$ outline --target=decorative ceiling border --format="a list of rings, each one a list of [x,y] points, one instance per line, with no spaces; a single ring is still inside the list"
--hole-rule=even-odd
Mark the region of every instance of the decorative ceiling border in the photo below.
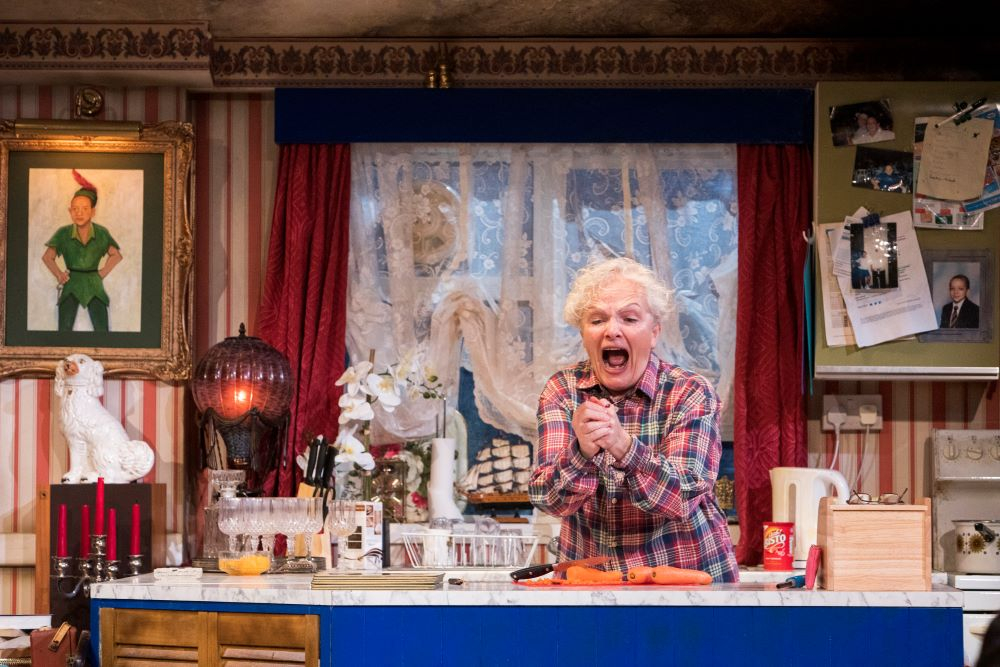
[[[430,69],[445,62],[455,87],[526,87],[593,86],[612,87],[699,85],[811,85],[822,78],[843,78],[860,44],[853,42],[716,40],[447,40],[240,40],[216,39],[212,60],[212,73],[216,86],[422,86]]]
[[[22,23],[8,23],[0,32],[0,69],[64,70],[69,69],[101,70],[110,69],[175,70],[204,70],[209,67],[212,44],[207,22],[177,22],[173,23],[98,24],[59,23],[43,25]]]
[[[424,85],[430,70],[444,64],[453,87],[506,87],[810,86],[821,80],[980,80],[989,77],[982,65],[995,59],[968,46],[957,48],[951,43],[915,44],[912,40],[730,39],[454,39],[266,38],[212,37],[208,22],[186,22],[119,24],[49,24],[9,23],[0,30],[0,72],[28,74],[40,83],[52,73],[116,71],[128,73],[139,83],[173,77],[179,82],[209,82],[216,88],[265,88],[287,86],[382,87],[415,87]]]

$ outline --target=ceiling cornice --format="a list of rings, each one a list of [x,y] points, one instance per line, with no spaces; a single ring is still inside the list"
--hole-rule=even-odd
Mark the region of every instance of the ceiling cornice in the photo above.
[[[903,41],[792,39],[767,40],[721,39],[418,39],[213,38],[206,22],[110,24],[47,24],[9,23],[0,33],[0,77],[37,83],[80,80],[82,74],[92,83],[126,82],[135,84],[170,83],[197,88],[255,89],[285,86],[422,87],[429,70],[445,62],[455,87],[505,87],[810,86],[822,80],[990,79],[977,65],[985,62],[972,53],[941,44],[932,53]]]

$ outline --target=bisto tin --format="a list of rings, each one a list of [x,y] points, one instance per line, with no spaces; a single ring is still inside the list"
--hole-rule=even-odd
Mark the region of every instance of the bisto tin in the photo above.
[[[793,570],[794,539],[794,522],[763,522],[763,564],[765,570]]]

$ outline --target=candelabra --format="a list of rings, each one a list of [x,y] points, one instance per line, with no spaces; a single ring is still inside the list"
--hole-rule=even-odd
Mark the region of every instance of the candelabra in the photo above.
[[[90,551],[88,557],[53,556],[53,577],[55,581],[55,589],[68,600],[74,598],[82,592],[85,597],[89,597],[91,583],[107,581],[119,578],[122,574],[120,560],[107,558],[107,536],[103,534],[92,534],[90,538]],[[143,554],[132,554],[127,557],[128,576],[135,576],[141,573]],[[72,573],[75,562],[77,573]]]

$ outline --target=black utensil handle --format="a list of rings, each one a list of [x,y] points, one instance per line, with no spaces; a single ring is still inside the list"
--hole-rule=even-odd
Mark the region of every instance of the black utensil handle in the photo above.
[[[332,487],[332,479],[335,467],[337,451],[334,447],[327,447],[325,459],[323,463],[322,476],[318,481],[318,485],[324,489]]]
[[[545,564],[543,565],[537,565],[512,571],[510,574],[511,578],[515,581],[534,578],[547,574],[553,571],[554,568],[553,564]]]
[[[313,440],[308,447],[309,452],[308,456],[306,469],[304,473],[304,481],[309,484],[315,484],[317,458],[319,447],[319,440]]]

